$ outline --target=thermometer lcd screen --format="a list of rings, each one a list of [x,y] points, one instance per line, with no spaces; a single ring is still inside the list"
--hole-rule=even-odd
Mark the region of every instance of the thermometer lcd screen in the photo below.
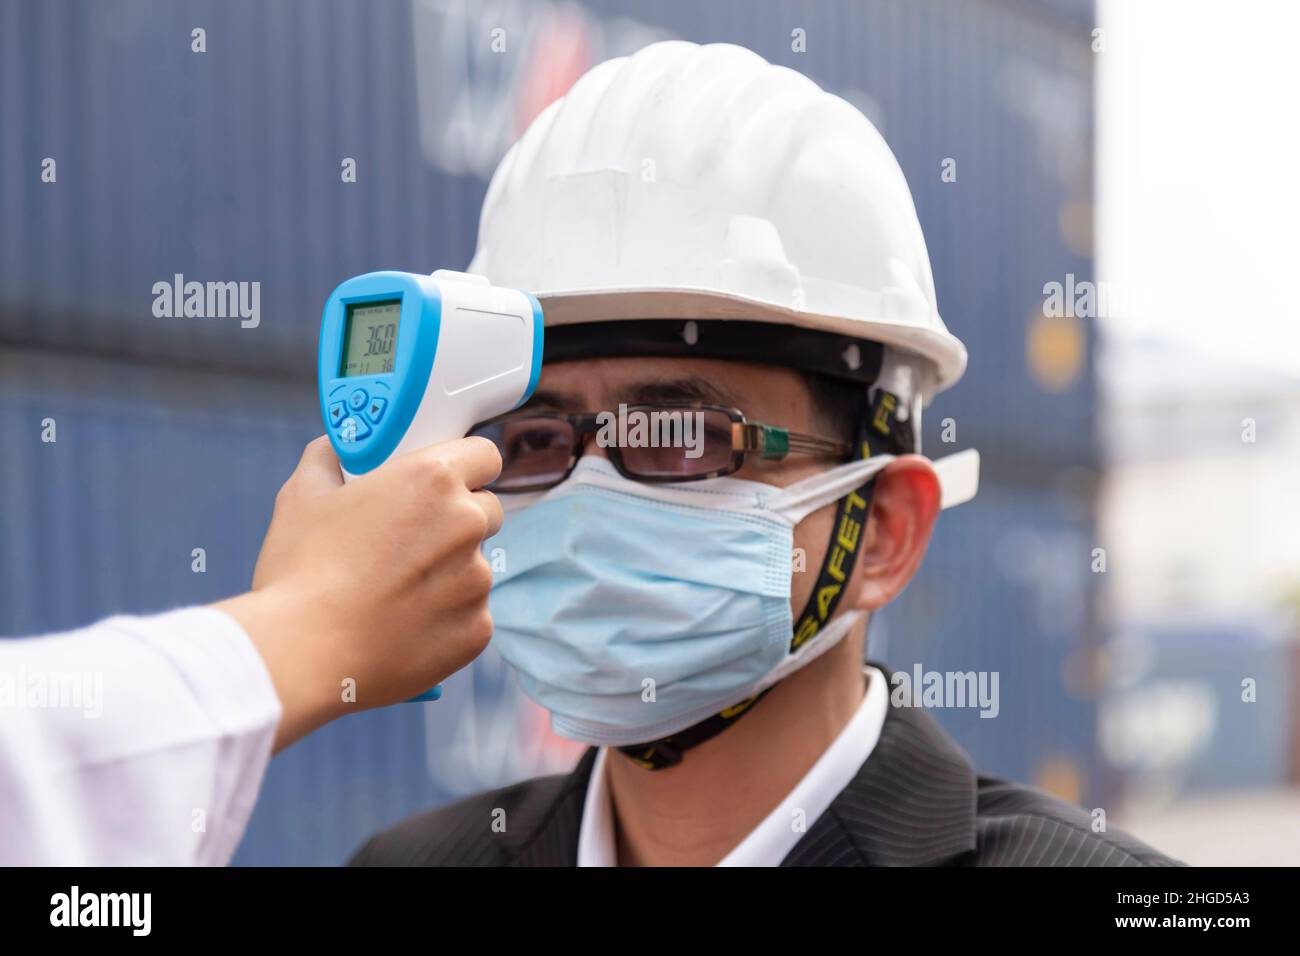
[[[368,303],[347,306],[340,377],[350,377],[393,372],[398,323],[400,314],[401,299]]]

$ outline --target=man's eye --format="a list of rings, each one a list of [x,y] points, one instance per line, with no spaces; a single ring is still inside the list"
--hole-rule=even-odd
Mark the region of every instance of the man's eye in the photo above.
[[[534,432],[521,435],[516,444],[516,449],[522,451],[534,451],[545,450],[553,444],[551,435],[544,432]]]
[[[559,434],[553,430],[535,429],[520,432],[512,438],[508,446],[510,454],[519,454],[534,453],[554,449],[558,444]]]

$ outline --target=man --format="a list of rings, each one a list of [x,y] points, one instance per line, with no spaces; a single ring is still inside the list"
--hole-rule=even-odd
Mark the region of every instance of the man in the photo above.
[[[562,736],[593,744],[572,773],[518,784],[413,818],[370,840],[354,858],[360,864],[615,865],[998,864],[1134,865],[1172,862],[1122,833],[1094,833],[1084,811],[1023,787],[976,776],[968,759],[922,710],[890,707],[888,675],[863,663],[868,617],[900,593],[920,565],[938,510],[974,494],[973,452],[934,464],[918,456],[921,406],[963,373],[966,351],[938,317],[928,257],[908,188],[890,150],[863,115],[805,78],[739,48],[672,42],[597,66],[538,118],[501,164],[488,191],[472,271],[537,292],[548,322],[542,378],[528,406],[476,429],[501,449],[504,469],[494,486],[507,510],[491,604],[497,645]]]

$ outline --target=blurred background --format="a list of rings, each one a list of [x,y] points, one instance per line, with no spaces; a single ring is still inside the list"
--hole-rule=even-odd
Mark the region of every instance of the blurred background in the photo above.
[[[247,587],[276,492],[306,442],[321,432],[314,380],[319,308],[338,281],[367,270],[465,268],[474,247],[478,211],[494,164],[534,116],[593,64],[663,38],[737,42],[851,100],[882,129],[909,180],[929,245],[941,311],[971,352],[970,371],[927,411],[926,450],[981,449],[984,475],[977,500],[943,515],[920,577],[871,627],[871,656],[900,669],[999,672],[1000,713],[934,712],[985,772],[1044,786],[1190,863],[1300,863],[1300,327],[1293,291],[1300,189],[1288,166],[1296,151],[1294,38],[1300,15],[1281,4],[968,0],[633,2],[629,0],[303,0],[199,2],[156,0],[3,0],[0,16],[0,634],[19,635],[71,628],[107,615],[213,601]],[[274,760],[237,864],[339,864],[372,830],[457,796],[573,765],[581,748],[556,738],[492,650],[446,684],[444,700],[358,715],[331,726]],[[154,317],[153,283],[259,281],[261,321]]]

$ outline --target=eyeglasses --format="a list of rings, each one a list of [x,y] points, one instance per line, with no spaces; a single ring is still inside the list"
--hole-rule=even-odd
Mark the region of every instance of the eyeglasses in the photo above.
[[[493,492],[514,493],[544,490],[562,482],[573,472],[589,436],[594,434],[616,470],[626,478],[647,483],[685,482],[729,475],[741,468],[748,454],[755,453],[766,460],[781,460],[793,452],[845,459],[852,447],[847,443],[794,432],[768,424],[747,421],[743,413],[734,408],[696,403],[670,403],[649,405],[620,406],[618,412],[568,414],[537,412],[513,412],[476,425],[469,433],[495,442],[504,463],[499,478],[487,488]]]

